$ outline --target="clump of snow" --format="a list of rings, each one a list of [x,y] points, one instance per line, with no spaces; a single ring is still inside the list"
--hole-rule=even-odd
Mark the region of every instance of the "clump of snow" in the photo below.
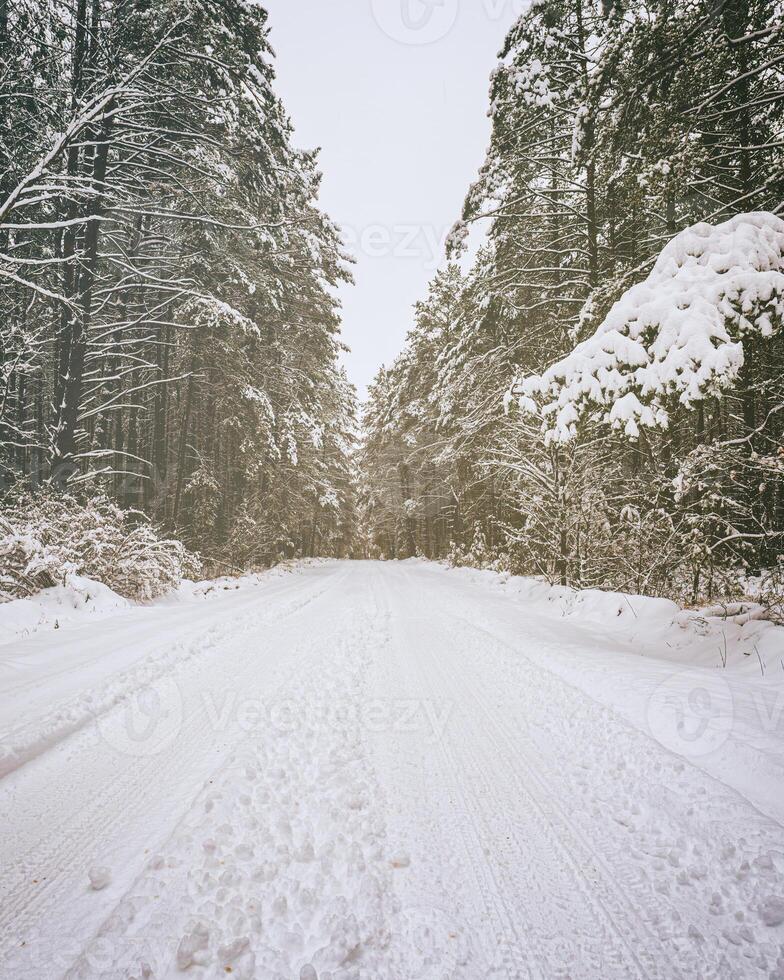
[[[247,953],[250,947],[250,941],[247,935],[236,939],[218,948],[217,953],[219,963],[226,969]]]
[[[540,375],[527,377],[517,382],[521,410],[536,413],[541,407],[547,441],[567,442],[575,437],[579,421],[588,415],[636,439],[641,427],[667,428],[672,399],[686,406],[733,385],[744,363],[744,339],[751,336],[770,337],[784,322],[784,220],[769,212],[758,212],[738,215],[716,226],[701,222],[683,231],[664,247],[647,279],[631,287],[615,304],[594,335]]]
[[[96,890],[101,890],[105,888],[111,883],[112,879],[111,872],[109,868],[102,866],[97,866],[89,869],[88,874],[91,889]]]
[[[177,966],[180,970],[186,970],[192,965],[201,962],[201,956],[208,948],[210,934],[208,926],[202,922],[196,922],[192,928],[181,940],[178,947],[176,956]]]
[[[759,911],[761,919],[766,926],[771,927],[775,927],[784,923],[784,897],[778,896],[770,896],[761,903]]]

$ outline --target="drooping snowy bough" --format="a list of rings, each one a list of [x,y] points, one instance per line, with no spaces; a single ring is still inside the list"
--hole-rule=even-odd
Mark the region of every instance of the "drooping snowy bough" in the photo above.
[[[681,232],[664,247],[647,279],[631,287],[615,304],[595,334],[540,375],[518,379],[514,391],[524,412],[542,412],[547,442],[568,442],[576,436],[578,423],[586,418],[608,424],[635,440],[641,427],[667,429],[673,402],[688,406],[733,386],[744,365],[744,339],[772,336],[784,322],[784,220],[769,212],[758,212],[738,215],[716,226],[701,222]]]

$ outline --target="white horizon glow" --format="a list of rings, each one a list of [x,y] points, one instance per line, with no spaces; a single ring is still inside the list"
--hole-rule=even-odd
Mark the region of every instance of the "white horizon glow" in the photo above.
[[[443,241],[460,214],[465,193],[482,163],[490,131],[487,115],[489,77],[506,32],[522,9],[519,0],[385,0],[265,0],[270,16],[271,42],[276,54],[277,89],[295,124],[295,144],[305,148],[321,147],[320,167],[324,175],[320,205],[342,229],[350,252],[356,256],[355,285],[342,288],[343,338],[351,349],[344,362],[361,398],[378,370],[397,356],[412,324],[412,305],[425,296],[428,283],[444,260]]]

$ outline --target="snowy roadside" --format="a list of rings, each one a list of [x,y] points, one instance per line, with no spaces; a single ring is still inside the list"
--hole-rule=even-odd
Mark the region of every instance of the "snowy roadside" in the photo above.
[[[300,562],[288,561],[259,573],[248,574],[237,577],[226,576],[199,582],[183,581],[179,587],[161,598],[145,603],[137,603],[122,597],[102,583],[83,576],[70,575],[66,584],[46,589],[31,597],[0,603],[0,648],[9,643],[19,641],[38,633],[69,627],[77,627],[136,609],[151,608],[220,597],[229,592],[243,591],[317,561],[311,559]]]
[[[283,563],[265,572],[234,579],[224,578],[198,583],[185,582],[171,594],[148,604],[130,603],[96,581],[71,577],[69,584],[44,591],[37,596],[0,605],[0,749],[0,779],[131,698],[164,696],[168,676],[188,661],[211,649],[243,624],[284,615],[300,601],[287,594],[292,575],[317,561]],[[279,603],[280,586],[288,597]]]
[[[492,571],[450,567],[440,563],[412,560],[419,568],[454,582],[467,603],[482,595],[481,613],[471,621],[515,652],[525,645],[526,657],[610,709],[684,761],[708,773],[784,825],[784,628],[757,620],[739,624],[684,611],[670,601],[594,591],[578,592]]]
[[[609,628],[612,636],[632,644],[639,654],[685,665],[719,668],[757,678],[764,678],[768,684],[784,687],[784,628],[754,616],[761,608],[750,602],[729,604],[727,616],[720,607],[693,610],[680,608],[676,603],[668,599],[597,590],[583,590],[551,585],[537,579],[488,570],[465,567],[455,568],[444,563],[436,563],[473,584],[480,584],[525,602],[539,613],[570,621]],[[736,612],[737,607],[743,607],[740,616]]]

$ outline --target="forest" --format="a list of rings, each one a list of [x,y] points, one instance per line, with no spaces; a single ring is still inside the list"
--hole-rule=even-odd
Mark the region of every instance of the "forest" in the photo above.
[[[396,361],[377,376],[366,410],[361,454],[363,527],[374,556],[447,558],[458,564],[484,564],[566,585],[708,601],[755,592],[780,596],[784,526],[784,263],[784,21],[780,2],[661,0],[550,0],[533,3],[509,32],[490,85],[491,145],[450,238],[451,262],[438,273],[416,311],[405,348]],[[474,261],[464,261],[474,228],[487,229]]]
[[[359,416],[356,393],[343,368],[338,287],[351,281],[351,260],[335,224],[320,208],[318,154],[296,148],[291,121],[276,91],[267,13],[256,0],[0,0],[0,552],[3,556],[0,598],[12,598],[58,582],[65,568],[108,582],[126,595],[149,597],[202,568],[238,572],[301,556],[427,558],[494,567],[580,588],[604,588],[697,601],[782,593],[784,514],[784,24],[780,0],[534,0],[509,31],[490,82],[491,143],[449,240],[449,256],[415,309],[404,349],[377,377]]]
[[[122,557],[124,579],[154,550],[148,572],[167,583],[193,561],[188,552],[225,571],[264,565],[293,554],[343,554],[353,535],[353,490],[350,455],[354,433],[355,394],[339,363],[341,345],[335,285],[352,276],[336,227],[316,204],[320,178],[314,154],[295,149],[286,110],[274,92],[266,10],[252,0],[209,2],[202,0],[2,0],[0,10],[0,456],[3,586],[12,594],[54,582],[64,561],[102,579]]]

